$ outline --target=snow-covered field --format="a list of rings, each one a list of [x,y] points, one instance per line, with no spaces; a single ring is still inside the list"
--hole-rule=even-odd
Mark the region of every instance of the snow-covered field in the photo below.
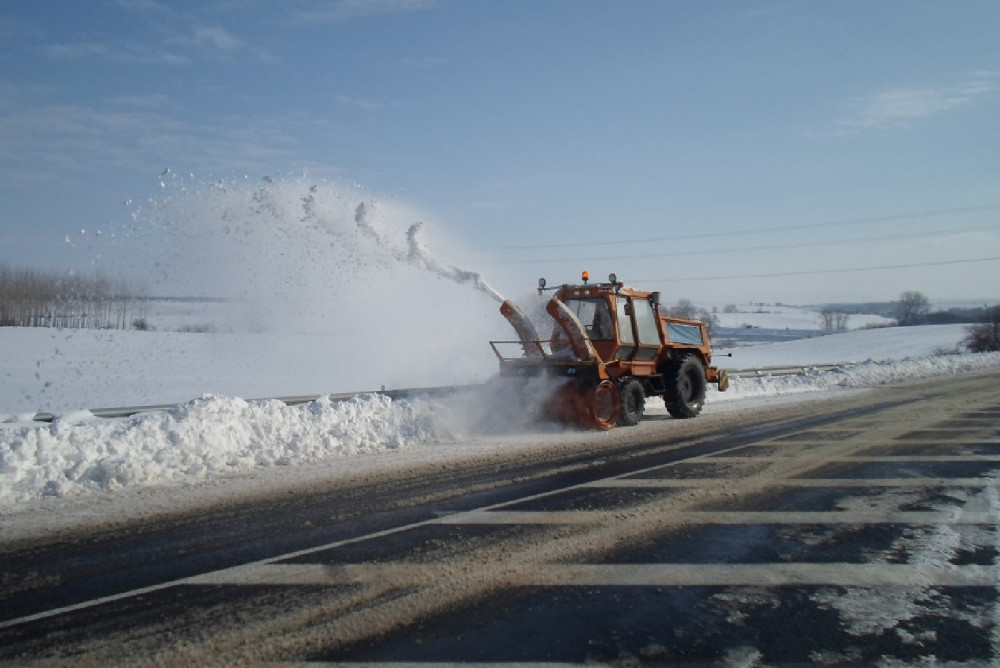
[[[401,450],[454,444],[495,431],[493,399],[486,393],[469,393],[461,401],[424,398],[397,400],[372,392],[346,401],[318,400],[295,406],[259,398],[373,389],[379,370],[318,335],[151,332],[110,332],[0,328],[0,362],[4,376],[0,394],[0,508],[12,509],[48,497],[111,493],[122,488],[189,483],[254,470],[285,468]],[[941,354],[956,349],[966,330],[962,325],[857,330],[782,342],[717,350],[717,364],[733,369],[843,363],[832,371],[808,370],[800,375],[735,378],[728,393],[710,392],[706,413],[794,395],[806,396],[1000,366],[1000,354]],[[486,381],[496,366],[484,339],[455,352],[468,364],[428,374],[430,363],[413,375],[413,387]],[[88,410],[96,407],[176,403],[172,409],[120,419],[96,419]],[[37,410],[56,414],[52,424],[29,421]],[[554,427],[522,424],[519,428],[531,434]],[[779,323],[758,317],[757,327],[780,327]],[[651,399],[646,410],[664,412],[660,401]]]

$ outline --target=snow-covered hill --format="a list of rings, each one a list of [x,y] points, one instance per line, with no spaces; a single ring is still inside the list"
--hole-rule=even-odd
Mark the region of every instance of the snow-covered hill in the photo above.
[[[966,325],[937,325],[933,326],[899,327],[855,330],[831,334],[817,332],[804,338],[774,343],[762,343],[754,345],[720,346],[715,347],[715,363],[723,368],[742,369],[774,366],[817,365],[871,361],[896,361],[908,358],[919,358],[959,352],[966,330]]]
[[[728,305],[721,310],[714,306],[703,306],[715,315],[721,328],[730,329],[756,328],[774,330],[819,331],[822,327],[823,320],[819,311],[813,308],[779,304],[757,304],[753,305]],[[879,327],[891,325],[894,321],[877,315],[853,314],[847,318],[845,328],[849,330]]]

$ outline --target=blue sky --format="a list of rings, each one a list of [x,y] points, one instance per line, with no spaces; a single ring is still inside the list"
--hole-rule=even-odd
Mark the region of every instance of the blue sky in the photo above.
[[[1000,300],[1000,6],[992,0],[943,1],[727,2],[545,0],[223,0],[215,2],[10,0],[0,10],[0,264],[61,270],[92,267],[95,258],[65,238],[126,221],[129,203],[153,196],[165,167],[208,184],[214,179],[309,173],[415,208],[428,227],[453,239],[451,262],[474,261],[507,290],[545,275],[551,283],[575,280],[581,269],[695,301],[807,303],[894,299],[904,290],[921,290],[933,300]]]

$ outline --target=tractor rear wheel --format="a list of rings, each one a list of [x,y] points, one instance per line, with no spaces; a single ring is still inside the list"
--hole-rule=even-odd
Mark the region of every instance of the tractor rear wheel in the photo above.
[[[642,384],[639,380],[632,378],[622,384],[620,393],[621,397],[621,415],[618,421],[619,426],[633,426],[639,423],[643,419],[645,404],[645,392]]]
[[[665,373],[666,387],[664,399],[667,410],[672,417],[684,419],[696,417],[701,411],[706,397],[707,382],[704,367],[699,359],[692,355],[686,355],[669,366]]]

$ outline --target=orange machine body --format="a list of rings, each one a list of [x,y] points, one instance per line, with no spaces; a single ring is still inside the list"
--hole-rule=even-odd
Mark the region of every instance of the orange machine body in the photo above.
[[[590,284],[586,275],[582,284],[558,286],[545,308],[552,321],[551,338],[543,340],[521,310],[508,301],[501,308],[501,313],[511,322],[519,336],[518,342],[490,342],[500,362],[501,376],[549,376],[565,380],[557,392],[556,413],[584,425],[604,429],[641,421],[646,397],[662,396],[670,413],[676,417],[694,417],[702,410],[706,385],[713,382],[723,392],[728,386],[728,374],[712,365],[712,352],[707,329],[701,321],[673,317],[661,312],[659,293],[628,288],[612,275],[608,283]],[[509,357],[502,352],[504,344],[519,343],[523,354]],[[547,290],[543,279],[538,291]]]

